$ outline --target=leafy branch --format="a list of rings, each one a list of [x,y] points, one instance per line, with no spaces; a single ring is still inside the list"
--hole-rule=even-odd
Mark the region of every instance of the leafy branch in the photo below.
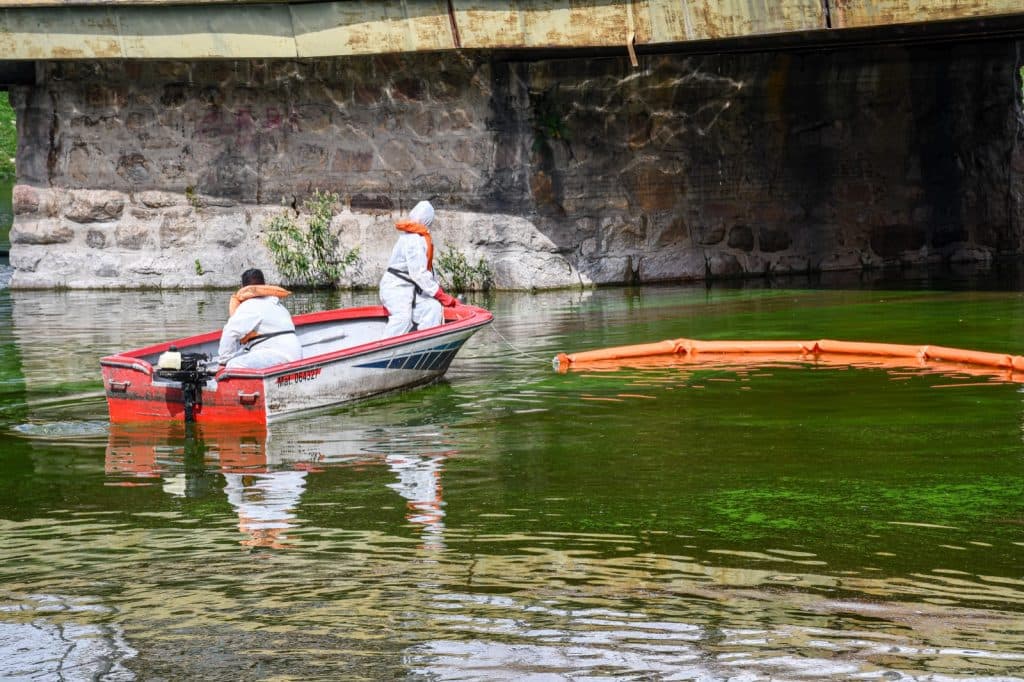
[[[479,290],[488,291],[493,285],[493,273],[490,267],[483,258],[479,259],[475,265],[471,264],[464,253],[452,247],[447,247],[437,258],[437,268],[438,274],[445,288],[456,293],[472,290]]]
[[[338,194],[316,190],[312,196],[304,201],[302,208],[309,215],[305,225],[299,224],[288,209],[284,209],[268,222],[265,242],[281,275],[288,284],[318,287],[335,287],[349,269],[356,266],[360,259],[358,248],[339,252],[340,245],[338,235],[331,230],[331,222],[339,202]]]

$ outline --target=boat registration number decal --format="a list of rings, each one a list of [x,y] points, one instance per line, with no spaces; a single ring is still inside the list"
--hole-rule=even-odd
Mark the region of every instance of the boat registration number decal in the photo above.
[[[323,368],[315,368],[301,371],[279,376],[275,379],[278,385],[287,385],[295,383],[300,383],[314,380],[321,372]]]

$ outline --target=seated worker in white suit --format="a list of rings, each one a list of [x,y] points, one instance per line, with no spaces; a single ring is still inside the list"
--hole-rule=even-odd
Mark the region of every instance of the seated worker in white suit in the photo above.
[[[230,317],[223,329],[218,352],[221,362],[230,367],[257,369],[302,359],[302,347],[295,333],[295,328],[290,314],[280,301],[291,293],[280,287],[266,285],[262,271],[258,269],[249,269],[242,274],[242,287],[232,297],[229,307]]]
[[[388,311],[389,317],[383,334],[385,338],[440,325],[443,321],[443,306],[456,306],[459,302],[441,289],[433,271],[433,245],[429,227],[433,223],[434,209],[428,201],[420,201],[409,214],[409,218],[396,222],[396,227],[401,233],[394,247],[379,286],[381,302]]]

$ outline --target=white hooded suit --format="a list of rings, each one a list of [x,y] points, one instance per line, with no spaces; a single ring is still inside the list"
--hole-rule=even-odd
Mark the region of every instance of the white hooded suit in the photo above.
[[[395,243],[385,272],[381,279],[379,289],[381,301],[390,314],[384,333],[385,338],[409,332],[415,323],[417,329],[423,329],[440,325],[443,321],[443,307],[434,297],[440,287],[433,273],[428,268],[426,239],[418,234],[403,232]],[[434,219],[434,209],[428,201],[420,201],[410,213],[408,219],[429,227]],[[401,276],[394,274],[391,270],[398,272]]]

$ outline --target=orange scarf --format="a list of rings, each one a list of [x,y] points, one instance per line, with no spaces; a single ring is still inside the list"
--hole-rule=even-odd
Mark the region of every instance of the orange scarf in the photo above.
[[[423,224],[407,219],[397,221],[396,226],[398,230],[409,233],[421,235],[425,239],[427,246],[427,253],[426,257],[427,263],[427,269],[432,272],[433,245],[431,235],[428,228]]]
[[[275,296],[279,298],[284,298],[290,295],[291,292],[278,286],[270,285],[249,285],[241,288],[236,292],[232,296],[229,303],[229,316],[234,314],[238,307],[241,303],[252,298],[268,296]]]

